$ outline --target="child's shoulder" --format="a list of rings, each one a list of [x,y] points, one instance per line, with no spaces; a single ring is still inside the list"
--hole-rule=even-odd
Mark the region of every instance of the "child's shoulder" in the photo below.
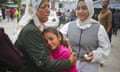
[[[67,46],[61,45],[60,48],[61,48],[59,53],[60,57],[59,58],[65,59],[69,58],[69,57],[71,54],[70,50],[68,49],[70,48],[65,47]]]
[[[70,53],[70,51],[68,47],[64,45],[59,46],[61,47],[61,52],[64,53]]]

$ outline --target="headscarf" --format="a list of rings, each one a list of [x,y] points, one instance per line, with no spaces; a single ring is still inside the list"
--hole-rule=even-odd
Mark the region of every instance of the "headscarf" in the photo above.
[[[80,22],[84,22],[87,23],[85,22],[89,23],[89,22],[92,18],[93,14],[94,16],[94,11],[93,0],[84,0],[85,3],[88,9],[89,13],[89,15],[87,19],[83,21]]]
[[[89,15],[87,19],[83,21],[82,21],[79,19],[77,19],[77,27],[85,29],[90,27],[92,23],[96,24],[95,23],[97,24],[99,22],[95,20],[91,17],[94,15],[94,11],[93,0],[84,0],[85,3],[88,9]]]
[[[89,13],[89,17],[87,18],[92,18],[93,14],[94,16],[94,11],[93,0],[84,0],[85,3],[88,9]]]
[[[16,40],[19,34],[23,27],[27,24],[32,20],[34,21],[35,25],[39,25],[38,24],[40,25],[40,22],[36,14],[40,5],[41,5],[42,0],[27,0],[26,5],[25,13],[24,14],[20,20],[18,24],[16,32],[14,36],[13,37],[12,42],[14,43]],[[42,29],[42,28],[41,27],[41,29]]]
[[[37,17],[34,16],[36,16],[36,12],[37,12],[40,5],[42,1],[43,0],[27,0],[26,5],[25,13],[22,17],[18,24],[19,25],[23,25],[23,26],[29,23],[29,21]]]

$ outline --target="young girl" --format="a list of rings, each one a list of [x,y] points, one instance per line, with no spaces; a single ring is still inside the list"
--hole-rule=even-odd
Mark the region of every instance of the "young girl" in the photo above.
[[[47,28],[43,31],[43,35],[47,43],[48,48],[49,47],[51,55],[50,56],[51,59],[63,59],[61,60],[65,59],[68,59],[72,52],[71,51],[68,47],[68,46],[67,42],[63,39],[63,35],[58,31],[56,30],[58,29],[53,28],[49,28],[51,27]],[[76,66],[72,66],[69,70],[64,70],[59,72],[77,72]]]

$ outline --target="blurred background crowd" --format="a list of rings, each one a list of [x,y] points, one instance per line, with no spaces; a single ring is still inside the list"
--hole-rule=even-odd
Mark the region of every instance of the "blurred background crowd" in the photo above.
[[[78,0],[68,0],[70,1],[64,0],[49,0],[50,2],[51,11],[49,20],[46,24],[46,25],[51,26],[59,26],[60,24],[64,24],[70,21],[72,21],[76,19],[75,11],[76,7],[75,9],[77,1]],[[0,22],[1,20],[5,20],[6,19],[9,23],[9,21],[15,19],[16,17],[17,21],[18,22],[20,18],[21,18],[25,11],[26,4],[26,0],[1,0],[0,3]],[[111,0],[110,3],[109,8],[111,9],[113,17],[113,21],[114,19],[114,17],[119,17],[120,15],[119,16],[120,12],[120,4],[119,6],[120,1],[118,0]],[[93,18],[97,20],[98,20],[98,16],[102,8],[101,1],[102,0],[94,0],[94,4],[95,12]],[[113,22],[113,28],[114,26],[114,22],[118,21],[120,20],[116,20],[114,21]],[[118,28],[120,28],[120,24],[119,23]]]

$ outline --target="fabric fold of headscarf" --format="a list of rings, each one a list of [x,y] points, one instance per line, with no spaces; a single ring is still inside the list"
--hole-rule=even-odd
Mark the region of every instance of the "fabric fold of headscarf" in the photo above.
[[[17,29],[14,36],[13,37],[12,42],[14,43],[16,40],[23,27],[27,24],[32,20],[34,21],[36,25],[41,23],[39,21],[39,20],[36,14],[37,11],[42,1],[43,0],[27,0],[26,3],[25,13],[24,14],[18,23]]]
[[[18,24],[19,25],[23,25],[23,26],[29,23],[29,21],[33,19],[34,17],[35,15],[36,17],[36,13],[40,5],[42,0],[27,0],[26,3],[26,7],[24,15],[23,15]]]

